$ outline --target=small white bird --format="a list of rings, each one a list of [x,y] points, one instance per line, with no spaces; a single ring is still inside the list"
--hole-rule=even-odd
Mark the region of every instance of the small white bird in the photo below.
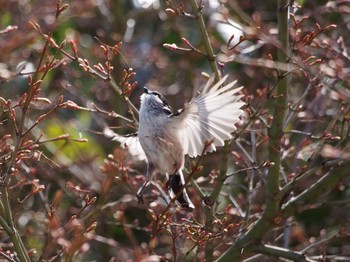
[[[240,100],[243,95],[236,95],[243,87],[232,89],[236,81],[223,85],[227,78],[227,75],[214,85],[214,76],[212,76],[200,94],[195,97],[182,109],[175,113],[172,112],[166,100],[160,93],[144,88],[144,93],[141,97],[141,104],[139,118],[139,126],[137,135],[142,148],[146,156],[148,164],[145,182],[138,192],[139,202],[142,202],[142,194],[144,189],[155,173],[165,174],[169,176],[167,184],[170,196],[174,197],[185,183],[182,171],[184,163],[184,157],[187,153],[190,157],[195,157],[202,154],[206,141],[213,141],[206,150],[210,152],[216,150],[216,146],[224,146],[224,141],[232,138],[231,133],[236,130],[235,123],[239,122],[243,112],[240,108],[245,104]],[[194,206],[187,194],[185,189],[176,200],[182,207],[193,209]],[[114,139],[121,141],[119,138]]]

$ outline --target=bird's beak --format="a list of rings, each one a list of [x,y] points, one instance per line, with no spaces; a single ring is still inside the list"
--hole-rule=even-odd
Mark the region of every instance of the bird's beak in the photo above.
[[[144,93],[148,94],[149,92],[148,88],[144,87]]]

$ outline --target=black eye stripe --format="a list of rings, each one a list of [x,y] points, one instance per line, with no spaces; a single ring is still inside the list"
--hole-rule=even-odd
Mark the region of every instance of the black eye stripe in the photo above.
[[[170,108],[169,104],[168,103],[164,97],[158,92],[156,91],[152,91],[150,94],[157,96],[163,103],[164,105]]]
[[[167,105],[165,106],[169,107],[169,105],[167,101],[166,102],[165,98],[161,97],[160,98],[164,105]]]
[[[151,95],[152,94],[158,96],[160,98],[163,96],[159,93],[155,91],[152,91]]]

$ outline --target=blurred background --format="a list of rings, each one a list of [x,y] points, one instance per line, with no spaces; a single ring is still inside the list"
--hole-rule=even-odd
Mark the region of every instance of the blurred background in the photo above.
[[[194,47],[205,53],[204,41],[189,3],[178,1],[137,0],[131,1],[85,0],[61,1],[60,6],[67,4],[57,18],[57,1],[0,0],[0,95],[4,101],[10,100],[18,120],[21,115],[20,106],[15,106],[28,89],[28,77],[38,71],[43,77],[38,98],[32,102],[26,118],[25,129],[33,125],[39,116],[48,112],[61,98],[70,105],[57,108],[31,130],[25,141],[36,146],[27,148],[26,157],[17,161],[18,171],[12,181],[11,199],[16,221],[28,248],[37,252],[31,255],[36,259],[60,259],[61,255],[68,261],[153,261],[174,259],[172,230],[164,230],[155,237],[151,237],[153,216],[159,215],[164,207],[157,197],[160,193],[155,186],[148,194],[146,205],[138,205],[134,193],[142,183],[146,164],[131,155],[103,131],[107,128],[120,135],[137,132],[137,125],[125,96],[138,109],[143,86],[163,93],[174,110],[181,108],[206,81],[201,72],[212,74],[207,56],[195,51],[171,50],[166,44],[188,49],[185,39]],[[349,45],[350,9],[348,1],[301,1],[293,1],[294,21],[304,19],[299,25],[291,20],[292,69],[285,128],[286,135],[281,143],[283,156],[281,183],[285,185],[304,168],[317,168],[317,172],[302,184],[293,188],[295,195],[306,189],[328,171],[322,165],[326,159],[349,159],[348,145],[350,64]],[[239,129],[237,142],[232,143],[228,160],[228,173],[246,169],[230,177],[223,188],[217,207],[218,214],[225,213],[229,222],[222,222],[222,215],[217,218],[225,225],[257,220],[263,210],[264,192],[264,177],[268,169],[262,167],[267,160],[267,136],[269,93],[278,81],[277,68],[270,68],[258,59],[275,60],[278,48],[277,35],[277,1],[234,0],[218,1],[200,1],[209,39],[219,62],[219,70],[231,80],[237,79],[237,86],[244,86],[245,113],[241,125],[250,120],[249,125]],[[267,236],[266,242],[301,250],[341,229],[348,233],[349,221],[348,200],[350,193],[347,177],[324,198],[300,210],[288,225],[291,229],[285,240],[286,229],[277,228]],[[223,152],[219,148],[216,153],[206,155],[201,163],[203,170],[195,176],[196,183],[206,195],[210,192],[222,163]],[[196,233],[184,242],[183,250],[190,251],[186,259],[203,261],[205,256],[203,240],[198,235],[207,215],[200,209],[187,218],[194,226]],[[350,256],[350,240],[345,233],[341,237],[309,249],[311,255]],[[15,143],[15,126],[4,109],[3,102],[1,112],[0,138],[8,134],[13,136],[3,144],[2,158],[6,156]],[[97,73],[99,62],[105,69],[107,59],[113,69],[110,75],[115,84],[81,65],[78,57],[85,60]],[[198,208],[203,201],[194,186],[189,186],[189,194]],[[11,249],[11,245],[5,232],[0,230],[0,249]],[[319,145],[323,135],[331,136],[329,147],[322,151]],[[100,45],[113,47],[119,43],[119,52],[106,54]],[[219,245],[220,240],[213,238],[218,257],[228,245]],[[237,231],[229,231],[219,236],[227,242]],[[51,35],[57,45],[52,43],[45,49],[45,36]],[[154,180],[164,189],[166,181],[158,175]],[[255,110],[260,110],[259,118],[249,119]],[[56,62],[49,69],[45,68],[54,57]],[[185,167],[189,173],[192,160],[188,160]],[[32,188],[38,185],[44,186],[37,192]],[[117,85],[122,92],[122,96],[115,90]],[[42,56],[42,67],[37,69]]]

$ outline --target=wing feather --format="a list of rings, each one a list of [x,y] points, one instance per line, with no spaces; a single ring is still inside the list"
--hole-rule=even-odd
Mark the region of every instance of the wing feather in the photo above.
[[[109,127],[105,127],[103,131],[103,134],[107,137],[109,137],[113,139],[111,140],[118,141],[121,145],[121,147],[128,150],[130,154],[138,160],[141,161],[146,159],[146,156],[143,150],[139,141],[139,139],[136,133],[124,136],[119,135],[112,131]]]
[[[234,124],[240,121],[240,117],[244,112],[241,108],[244,104],[241,100],[242,95],[236,95],[243,87],[232,89],[236,82],[236,80],[225,85],[224,84],[228,76],[226,75],[214,85],[214,75],[209,79],[202,92],[188,103],[180,113],[172,116],[178,118],[181,125],[179,128],[180,136],[185,154],[187,154],[191,157],[195,157],[201,154],[204,148],[205,141],[213,140],[213,143],[209,146],[208,151],[215,151],[217,146],[223,146],[225,140],[232,138],[231,133],[237,129]]]

